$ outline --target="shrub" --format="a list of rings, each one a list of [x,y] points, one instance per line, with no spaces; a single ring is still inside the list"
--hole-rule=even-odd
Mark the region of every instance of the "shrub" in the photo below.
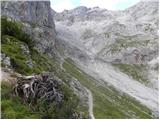
[[[27,75],[32,74],[32,69],[30,68],[26,65],[25,61],[13,58],[11,60],[11,64],[14,69],[19,73]]]
[[[6,55],[10,57],[11,61],[11,64],[14,69],[18,72],[22,74],[23,74],[27,75],[32,73],[32,69],[29,68],[29,66],[27,66],[26,61],[30,59],[29,56],[25,55],[22,50],[21,45],[25,44],[14,37],[12,36],[4,35],[2,38],[2,52],[6,54]]]
[[[12,20],[11,21],[7,20],[7,19],[6,17],[2,17],[1,20],[1,30],[2,36],[4,35],[8,35],[13,36],[19,40],[24,42],[28,44],[28,46],[32,47],[33,46],[33,42],[29,35],[22,31],[22,24],[19,23]]]

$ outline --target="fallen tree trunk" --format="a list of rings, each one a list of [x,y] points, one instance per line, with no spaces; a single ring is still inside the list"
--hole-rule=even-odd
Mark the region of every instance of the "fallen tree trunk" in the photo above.
[[[41,101],[45,102],[50,103],[54,101],[57,103],[55,104],[60,104],[62,101],[64,96],[62,92],[58,91],[58,87],[61,85],[61,81],[56,78],[55,78],[48,73],[43,73],[38,75],[32,76],[30,76],[18,78],[17,83],[14,88],[14,94],[22,98],[27,103],[31,105],[37,103],[37,101]]]

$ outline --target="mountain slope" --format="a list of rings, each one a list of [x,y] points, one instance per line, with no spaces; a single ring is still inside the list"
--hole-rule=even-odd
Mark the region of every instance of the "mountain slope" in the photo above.
[[[159,2],[156,0],[147,2],[142,1],[134,6],[123,11],[109,11],[104,9],[98,8],[87,8],[82,6],[71,10],[67,10],[60,13],[55,13],[55,22],[57,33],[57,42],[58,48],[62,50],[61,54],[72,59],[80,69],[97,79],[101,79],[105,82],[111,85],[117,89],[135,98],[139,101],[144,105],[151,109],[155,114],[158,114],[158,59],[158,6]],[[145,7],[142,10],[140,6]],[[112,64],[114,67],[113,69]]]
[[[158,0],[147,2],[142,1],[136,5],[123,11],[110,11],[96,7],[94,8],[89,8],[81,6],[72,10],[66,10],[61,13],[57,13],[51,10],[49,1],[2,1],[2,15],[1,21],[3,23],[1,27],[2,33],[1,42],[2,40],[2,51],[1,56],[2,74],[5,73],[2,79],[2,118],[69,118],[67,119],[95,118],[158,118],[158,74],[158,36],[157,32],[158,28]],[[37,88],[42,91],[36,92]],[[145,9],[140,9],[141,5]]]
[[[1,40],[2,44],[1,45],[2,50],[1,56],[2,74],[6,73],[2,78],[1,86],[2,90],[1,101],[2,111],[1,118],[13,118],[17,119],[28,118],[38,119],[43,118],[89,118],[87,98],[88,93],[78,81],[68,74],[60,67],[60,63],[56,57],[54,53],[55,33],[54,24],[53,20],[51,23],[49,21],[54,19],[49,15],[50,11],[50,6],[49,1],[42,2],[28,1],[22,2],[24,1],[13,2],[7,1],[2,3],[2,13],[1,20],[2,24],[1,29]],[[43,86],[45,83],[38,85],[35,83],[36,87],[32,84],[37,80],[41,82],[45,70],[52,78],[46,80],[46,82],[51,80],[51,83],[55,83],[50,90],[49,87]],[[33,16],[29,14],[31,9],[33,13]],[[40,91],[35,89],[41,89],[45,88],[45,90]],[[49,16],[47,20],[46,18],[47,14]],[[30,18],[28,22],[27,16]],[[77,93],[78,90],[82,90]],[[51,85],[47,83],[47,85]],[[44,92],[48,92],[47,94]],[[52,26],[45,26],[50,25]],[[37,78],[35,77],[40,76]],[[48,98],[45,97],[48,96]]]
[[[94,78],[85,73],[77,67],[76,67],[74,62],[72,60],[68,59],[67,58],[63,64],[63,66],[68,73],[73,76],[80,81],[81,84],[83,85],[91,91],[93,96],[93,111],[94,117],[98,119],[105,118],[146,118],[150,118],[155,117],[157,113],[153,113],[151,110],[144,106],[135,99],[120,91],[115,89],[113,86],[103,81],[103,79],[98,78],[94,76]]]

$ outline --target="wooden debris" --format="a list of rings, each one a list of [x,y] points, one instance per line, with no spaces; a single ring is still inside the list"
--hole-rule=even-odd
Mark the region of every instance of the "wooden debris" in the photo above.
[[[63,93],[58,90],[58,89],[61,84],[61,82],[48,73],[43,73],[38,75],[32,76],[22,77],[18,78],[17,83],[14,88],[14,94],[17,96],[21,97],[23,100],[25,102],[31,105],[37,103],[37,101],[44,101],[48,103],[50,103],[54,101],[58,104],[62,102],[64,97]]]

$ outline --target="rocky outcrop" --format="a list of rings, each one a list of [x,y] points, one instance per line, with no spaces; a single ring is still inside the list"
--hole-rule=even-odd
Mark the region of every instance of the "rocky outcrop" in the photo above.
[[[2,2],[2,15],[4,15],[12,18],[13,19],[25,22],[29,22],[28,23],[42,26],[46,26],[52,28],[54,28],[54,23],[53,18],[51,13],[50,2],[48,1],[40,1],[42,2],[35,1],[31,2],[27,1],[20,1],[18,2],[14,1],[12,1],[7,2]]]
[[[54,52],[53,47],[55,43],[56,36],[55,27],[53,19],[53,16],[51,12],[50,3],[49,1],[18,1],[20,2],[12,1],[3,1],[1,5],[1,15],[4,16],[10,17],[13,21],[14,20],[21,22],[23,25],[23,30],[27,33],[32,36],[33,39],[35,44],[34,45],[39,51],[43,53],[47,52],[50,53]]]
[[[84,6],[80,6],[76,8],[71,10],[64,10],[64,11],[60,13],[56,13],[56,11],[54,14],[56,22],[57,21],[64,21],[68,23],[67,25],[70,25],[76,22],[87,21],[101,21],[107,19],[107,20],[114,19],[115,19],[118,14],[121,14],[121,12],[112,12],[105,9],[104,9],[97,7],[92,8],[88,8]]]

